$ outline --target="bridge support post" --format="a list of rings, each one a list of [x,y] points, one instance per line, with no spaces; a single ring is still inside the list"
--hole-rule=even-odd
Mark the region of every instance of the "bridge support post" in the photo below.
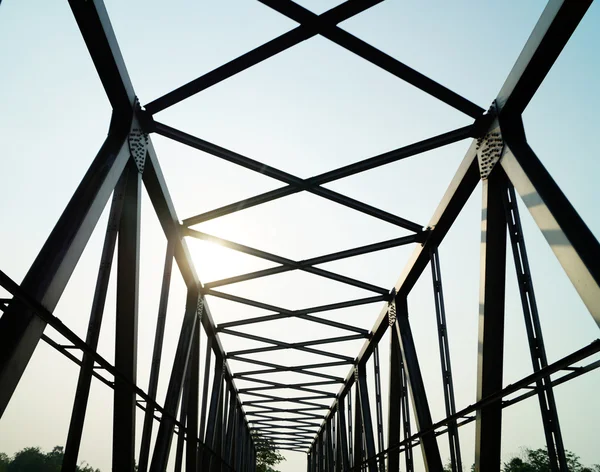
[[[482,190],[483,194],[481,230],[481,272],[479,314],[479,347],[477,383],[477,401],[502,390],[505,300],[506,232],[506,224],[503,206],[502,193],[506,185],[505,176],[501,169],[495,168],[487,179],[483,180]],[[476,434],[475,467],[476,472],[499,472],[501,464],[501,446],[502,402],[500,398],[497,401],[478,410],[476,417]]]
[[[539,316],[521,222],[514,187],[509,182],[503,194],[506,217],[521,299],[534,373],[548,365]],[[555,472],[568,470],[555,399],[550,377],[543,377],[536,384],[551,470]]]
[[[115,368],[125,376],[130,383],[136,385],[137,363],[137,339],[139,279],[140,228],[141,212],[141,174],[134,162],[130,161],[125,171],[127,178],[124,190],[124,199],[119,226],[118,247],[116,324],[115,335]],[[113,470],[133,470],[135,455],[135,440],[136,394],[132,387],[118,377],[114,380],[113,439],[112,458]]]
[[[343,471],[347,471],[349,467],[349,461],[348,440],[346,422],[345,400],[343,396],[338,400],[338,440],[337,447],[339,470]]]
[[[356,378],[357,384],[357,393],[358,395],[357,408],[359,412],[362,426],[362,440],[364,443],[364,457],[368,460],[367,467],[369,472],[377,472],[377,460],[369,460],[376,455],[373,428],[368,390],[365,367],[358,365],[357,370]]]
[[[185,312],[174,360],[166,396],[163,415],[161,419],[150,467],[151,472],[163,472],[167,465],[172,440],[174,425],[173,419],[177,413],[182,394],[183,385],[188,364],[192,341],[198,316],[198,292],[194,289],[188,289]]]
[[[148,394],[152,400],[156,400],[156,396],[158,384],[166,318],[174,253],[174,245],[168,242],[166,252],[157,321],[152,360],[149,383]],[[148,467],[151,437],[154,418],[154,406],[147,404],[144,420],[142,435],[138,468],[138,472],[146,472]]]
[[[176,450],[174,472],[181,472],[183,467],[184,453],[186,442],[187,419],[188,415],[187,414],[188,402],[190,391],[191,370],[188,365],[185,377],[179,418],[180,426],[178,430],[178,434],[176,446]]]
[[[198,319],[194,331],[188,364],[188,369],[190,373],[189,380],[189,389],[187,401],[186,416],[186,428],[187,432],[186,437],[186,471],[195,471],[197,467],[197,460],[198,440],[197,436],[198,428],[199,398],[199,380],[200,348],[200,335],[202,311],[203,307],[200,306],[197,313]]]
[[[111,271],[123,203],[125,181],[126,177],[122,176],[114,192],[100,263],[86,338],[86,342],[93,350],[97,349]],[[91,384],[94,361],[90,355],[84,352],[76,390],[63,461],[62,469],[66,472],[75,472],[78,458]]]
[[[383,417],[382,404],[380,363],[378,345],[375,345],[373,356],[374,362],[375,394],[376,406],[377,434],[377,453],[381,453],[384,449],[383,424]],[[378,461],[378,467],[381,472],[385,472],[385,458],[381,457]]]
[[[204,375],[200,420],[199,431],[198,437],[201,444],[198,451],[198,470],[204,463],[204,458],[207,453],[205,449],[205,445],[210,447],[206,440],[205,435],[207,408],[209,386],[210,380],[210,372],[212,352],[212,338],[208,335],[205,358]]]
[[[419,432],[432,426],[432,420],[424,384],[421,373],[408,316],[408,309],[406,297],[395,296],[396,315],[395,325],[403,361],[406,370],[408,383],[411,390],[416,422]],[[442,472],[442,463],[436,437],[433,431],[422,436],[420,443],[427,472]]]
[[[447,327],[440,266],[438,248],[433,248],[430,254],[434,295],[438,333],[441,366],[445,405],[446,416],[452,416],[456,411],[453,381]],[[457,422],[453,421],[448,424],[447,431],[450,453],[450,459],[452,472],[462,472],[462,464]]]
[[[92,233],[94,228],[130,157],[126,139],[129,128],[128,123],[126,129],[112,129],[90,167],[21,284],[21,289],[43,305],[50,313],[54,310]],[[20,379],[45,329],[46,322],[36,315],[21,302],[15,300],[8,306],[0,320],[0,411],[1,418]]]

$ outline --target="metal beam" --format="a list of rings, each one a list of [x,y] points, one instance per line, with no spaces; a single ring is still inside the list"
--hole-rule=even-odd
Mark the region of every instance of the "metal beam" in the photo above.
[[[479,313],[479,334],[477,388],[477,402],[502,389],[505,299],[506,236],[507,229],[503,205],[503,194],[506,190],[506,181],[504,173],[501,168],[495,168],[487,180],[483,181],[482,190],[483,194],[481,228],[481,271]],[[501,445],[502,403],[498,401],[477,411],[475,457],[475,471],[500,472],[501,462]]]
[[[130,384],[136,384],[137,372],[138,307],[139,299],[140,222],[141,218],[141,176],[135,163],[131,160],[125,171],[126,179],[124,186],[123,205],[119,225],[117,279],[117,296],[115,334],[115,366],[130,382],[124,382],[120,379],[115,379],[114,395],[112,465],[113,470],[133,470],[136,453],[135,437],[136,417],[136,394]]]
[[[476,118],[484,113],[483,109],[468,100],[386,54],[335,25],[319,22],[316,26],[318,33],[335,43],[423,91],[471,117]],[[302,23],[316,19],[317,15],[290,0],[258,0],[295,21]]]
[[[130,128],[126,127],[115,129],[109,134],[97,155],[21,284],[21,288],[51,312],[56,306],[82,253],[129,158],[129,151],[125,141]],[[6,309],[0,321],[0,413],[1,417],[43,333],[46,323],[17,301],[13,301]]]
[[[266,352],[275,350],[292,349],[307,352],[333,358],[340,359],[345,362],[353,362],[353,358],[346,356],[322,350],[306,347],[305,342],[293,343],[288,343],[271,339],[231,330],[225,329],[221,329],[221,333],[249,339],[260,342],[273,344],[275,346],[260,348],[255,348],[238,351],[232,351],[227,356],[228,359],[234,359],[244,361],[245,359],[238,356],[253,353]]]
[[[441,269],[438,250],[434,249],[431,253],[431,265],[434,297],[435,303],[441,366],[446,416],[450,416],[456,412],[449,343],[442,284]],[[462,472],[462,463],[458,430],[456,423],[450,423],[448,426],[448,437],[450,453],[450,461],[452,472]]]
[[[406,372],[415,414],[416,425],[419,431],[427,429],[431,426],[432,420],[425,388],[408,317],[408,308],[406,298],[397,296],[395,301],[397,317],[394,328],[397,332],[404,366]],[[437,441],[434,434],[426,434],[421,439],[421,446],[426,472],[442,472],[442,463]]]
[[[366,371],[364,367],[358,366],[357,369],[357,391],[359,399],[357,402],[357,408],[360,404],[360,411],[363,434],[363,439],[365,447],[364,452],[368,461],[368,472],[376,472],[378,469],[376,460],[368,460],[374,458],[376,454],[374,434],[371,413],[367,382],[366,379]]]
[[[288,32],[223,65],[208,73],[147,104],[145,108],[151,113],[156,113],[210,87],[297,44],[316,35],[315,26],[317,20],[299,26]],[[334,24],[341,22],[381,2],[383,0],[371,0],[367,1],[357,0],[351,0],[335,7],[320,15],[318,20]]]
[[[303,186],[290,185],[252,197],[183,220],[184,226],[190,226],[271,201],[299,192],[308,187],[320,185],[363,172],[409,157],[441,147],[465,139],[470,136],[475,137],[475,126],[467,126],[415,143],[333,170],[304,180]]]
[[[217,244],[230,249],[287,266],[292,269],[296,269],[353,286],[385,295],[389,292],[385,289],[322,269],[302,264],[293,260],[279,256],[270,253],[237,243],[196,230],[184,227],[182,230],[185,235]]]
[[[382,400],[381,383],[380,363],[378,346],[376,346],[373,357],[374,359],[374,368],[375,390],[376,410],[377,432],[377,451],[379,452],[383,451],[385,447],[384,444]],[[378,465],[381,472],[385,472],[385,461],[381,460]]]
[[[218,329],[240,326],[248,324],[258,323],[293,317],[350,331],[368,335],[369,331],[365,329],[313,316],[305,312],[308,311],[314,313],[340,309],[383,301],[388,297],[378,296],[370,297],[314,307],[310,309],[298,310],[286,310],[285,312],[233,321],[219,324]]]
[[[423,232],[401,237],[350,249],[312,258],[305,260],[297,261],[298,266],[303,267],[308,267],[357,256],[396,247],[416,242],[422,242],[426,237],[426,232]],[[203,286],[206,288],[213,288],[272,275],[295,270],[295,266],[286,265],[277,267],[261,270],[208,283]]]
[[[170,413],[171,417],[162,418],[159,428],[150,467],[150,472],[160,472],[164,471],[167,465],[173,433],[174,424],[171,418],[175,415],[178,409],[181,397],[185,374],[187,368],[194,330],[197,321],[198,299],[198,293],[192,290],[188,290],[185,311],[168,386],[165,400],[164,409]]]
[[[227,149],[161,123],[153,122],[147,129],[186,145],[223,159],[290,185],[301,187],[304,181],[300,178],[257,161]],[[414,232],[420,232],[423,228],[419,225],[406,219],[382,210],[331,190],[320,186],[305,189],[311,193],[379,219]]]
[[[539,160],[526,141],[521,120],[501,121],[502,135],[507,145],[501,161],[502,166],[565,271],[596,323],[600,328],[600,268],[597,262],[600,258],[600,244]]]
[[[534,373],[548,366],[542,331],[527,253],[514,187],[509,183],[503,195],[503,200],[510,238],[525,322]],[[552,380],[548,377],[544,377],[537,382],[537,390],[550,465],[553,472],[557,472],[568,468],[553,389],[551,384]]]
[[[93,350],[97,349],[110,276],[123,204],[125,180],[122,176],[114,192],[100,262],[86,338],[86,342]],[[83,430],[93,372],[94,360],[88,354],[83,353],[82,361],[78,379],[64,455],[62,467],[65,472],[75,472],[76,468]]]
[[[400,442],[401,417],[402,403],[402,374],[403,366],[402,355],[400,350],[398,334],[396,328],[391,328],[390,333],[389,390],[388,409],[388,448]],[[389,472],[400,472],[400,467],[399,454],[395,451],[387,455],[388,459],[387,468]],[[394,323],[395,321],[395,312],[394,314]]]
[[[502,110],[501,114],[516,116],[521,115],[546,76],[588,9],[592,2],[591,0],[550,0],[547,4],[517,60],[501,89],[495,101]]]
[[[198,465],[197,459],[198,453],[198,437],[197,437],[199,417],[199,379],[200,357],[200,321],[198,321],[194,327],[191,347],[189,356],[188,367],[190,373],[189,384],[189,389],[186,412],[187,417],[186,426],[187,433],[186,436],[186,471],[195,471]],[[197,317],[202,318],[202,309],[200,308]]]
[[[148,395],[155,399],[157,393],[163,342],[167,311],[173,260],[173,245],[168,242],[166,253],[158,312],[154,344],[151,367],[148,390]],[[148,467],[151,437],[154,417],[154,408],[148,404],[144,420],[138,468],[138,472],[146,472]]]

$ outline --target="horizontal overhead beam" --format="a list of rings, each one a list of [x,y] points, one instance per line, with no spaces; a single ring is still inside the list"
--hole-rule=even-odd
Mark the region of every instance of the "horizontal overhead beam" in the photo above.
[[[290,185],[258,195],[183,220],[184,226],[190,226],[271,201],[320,185],[363,172],[441,147],[451,144],[470,137],[474,137],[478,128],[474,124],[448,132],[375,156],[357,162],[304,180],[302,186]]]
[[[422,230],[422,226],[406,219],[382,210],[329,189],[318,186],[303,188],[304,180],[285,172],[264,164],[260,162],[219,146],[158,122],[151,122],[147,129],[174,140],[246,168],[296,187],[355,210],[366,214],[411,231],[418,232]]]
[[[373,291],[377,293],[384,294],[389,293],[386,289],[370,284],[363,282],[322,269],[300,264],[293,260],[237,243],[199,231],[184,227],[181,229],[185,235],[198,239],[214,243],[227,248],[273,262],[288,266],[292,270],[296,269],[353,286],[366,290]]]
[[[192,96],[265,60],[317,34],[315,28],[317,21],[337,24],[381,2],[383,0],[350,0],[327,11],[314,20],[298,27],[268,42],[206,74],[149,103],[145,107],[148,112],[156,113]]]
[[[400,246],[412,243],[425,241],[428,232],[423,232],[367,245],[305,260],[297,261],[298,267],[308,267],[357,256]],[[212,288],[268,276],[290,271],[297,268],[288,264],[282,266],[265,269],[204,284],[204,288]]]
[[[337,26],[322,22],[317,23],[318,33],[342,47],[423,91],[471,117],[476,118],[484,113],[483,109],[470,101],[388,55]],[[258,0],[295,21],[302,23],[313,21],[318,17],[314,13],[290,0]]]
[[[365,329],[326,319],[310,315],[310,313],[316,313],[336,310],[351,307],[380,302],[387,301],[388,297],[380,295],[331,304],[299,310],[286,310],[280,313],[222,323],[218,327],[219,330],[224,328],[271,321],[286,318],[293,317],[331,326],[361,334],[366,337],[369,335],[369,331]]]

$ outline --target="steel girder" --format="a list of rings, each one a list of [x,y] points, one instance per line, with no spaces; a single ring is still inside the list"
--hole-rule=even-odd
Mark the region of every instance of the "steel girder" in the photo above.
[[[402,452],[407,472],[414,469],[412,447],[421,446],[426,471],[443,470],[436,436],[448,434],[453,472],[462,470],[458,427],[476,420],[475,470],[500,471],[502,408],[538,394],[552,471],[567,470],[553,387],[600,366],[597,361],[552,381],[550,376],[599,351],[598,341],[554,363],[547,362],[516,199],[517,192],[535,220],[597,324],[600,325],[600,245],[528,145],[522,123],[522,113],[587,10],[591,1],[550,0],[489,112],[336,26],[381,1],[350,0],[318,16],[291,1],[259,1],[300,24],[294,29],[140,108],[102,0],[69,2],[111,104],[113,115],[108,137],[21,285],[0,272],[0,283],[14,298],[0,300],[0,414],[4,411],[40,338],[81,366],[62,470],[75,470],[92,376],[114,389],[113,469],[133,470],[136,408],[145,410],[139,470],[165,471],[174,433],[178,436],[175,470],[234,470],[254,472],[257,449],[266,441],[281,449],[307,452],[307,471],[380,470],[399,471]],[[152,115],[315,35],[320,35],[474,119],[470,125],[306,179],[295,176],[156,121]],[[196,231],[192,225],[304,191],[411,231],[411,235],[298,261]],[[456,412],[438,247],[480,180],[483,192],[477,403]],[[427,227],[323,187],[328,183],[468,138],[476,137]],[[280,181],[286,186],[185,219],[180,225],[148,133],[155,133]],[[140,206],[140,191],[143,182],[168,241],[148,393],[136,386],[136,363]],[[291,271],[303,271],[376,293],[369,297],[298,310],[287,309],[221,292],[213,288]],[[408,295],[429,262],[432,270],[446,418],[436,423],[432,421],[409,320]],[[86,341],[81,340],[52,314],[102,211],[114,190],[113,199]],[[502,389],[502,368],[507,228],[518,277],[534,373]],[[315,267],[320,264],[413,243],[416,249],[399,280],[391,290]],[[276,267],[202,284],[198,279],[184,237],[203,239],[278,264]],[[187,286],[186,307],[164,406],[155,402],[173,259]],[[292,317],[345,330],[355,334],[291,343],[236,331],[229,328]],[[112,259],[118,236],[117,317],[115,365],[111,365],[96,352]],[[371,331],[319,317],[312,314],[378,302],[387,302]],[[205,296],[218,297],[274,312],[269,315],[215,325]],[[290,366],[246,357],[251,354],[292,349],[328,357],[335,361]],[[381,392],[378,344],[390,327],[389,392]],[[356,358],[312,346],[367,338]],[[270,345],[225,353],[219,335],[242,337]],[[290,385],[257,377],[285,371],[324,379]],[[200,326],[207,338],[202,395],[200,391]],[[232,373],[227,360],[256,364],[267,369]],[[345,379],[313,369],[354,364]],[[73,344],[61,345],[42,332],[48,323]],[[389,398],[387,448],[383,432],[382,398]],[[373,355],[375,392],[369,392],[366,365]],[[154,420],[161,421],[153,451],[149,450]],[[269,395],[261,392],[284,389],[304,396]],[[235,378],[249,380],[258,386],[236,389]],[[342,383],[337,395],[320,387]],[[294,403],[296,408],[276,407],[270,403]],[[68,351],[75,348],[84,352],[81,360]],[[526,389],[532,389],[506,401],[504,397]],[[371,412],[371,399],[375,399],[375,428]],[[418,429],[411,432],[411,409]],[[98,369],[107,370],[113,381],[99,374]]]

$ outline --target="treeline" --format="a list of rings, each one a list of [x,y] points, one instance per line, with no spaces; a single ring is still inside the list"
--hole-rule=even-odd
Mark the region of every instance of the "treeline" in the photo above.
[[[49,452],[45,453],[38,447],[28,447],[23,449],[16,453],[11,457],[4,453],[0,453],[0,472],[60,472],[62,465],[64,454],[64,447],[56,446]],[[100,469],[96,469],[84,462],[76,468],[77,472],[101,472]]]
[[[502,472],[551,472],[549,456],[546,449],[542,448],[533,450],[528,448],[524,448],[521,453],[512,457],[509,461],[504,463],[502,467]],[[570,450],[565,452],[569,472],[600,472],[600,464],[595,464],[588,467],[582,465],[579,457]],[[451,464],[447,464],[444,468],[444,472],[452,472]],[[472,465],[470,471],[474,472],[474,465]]]

